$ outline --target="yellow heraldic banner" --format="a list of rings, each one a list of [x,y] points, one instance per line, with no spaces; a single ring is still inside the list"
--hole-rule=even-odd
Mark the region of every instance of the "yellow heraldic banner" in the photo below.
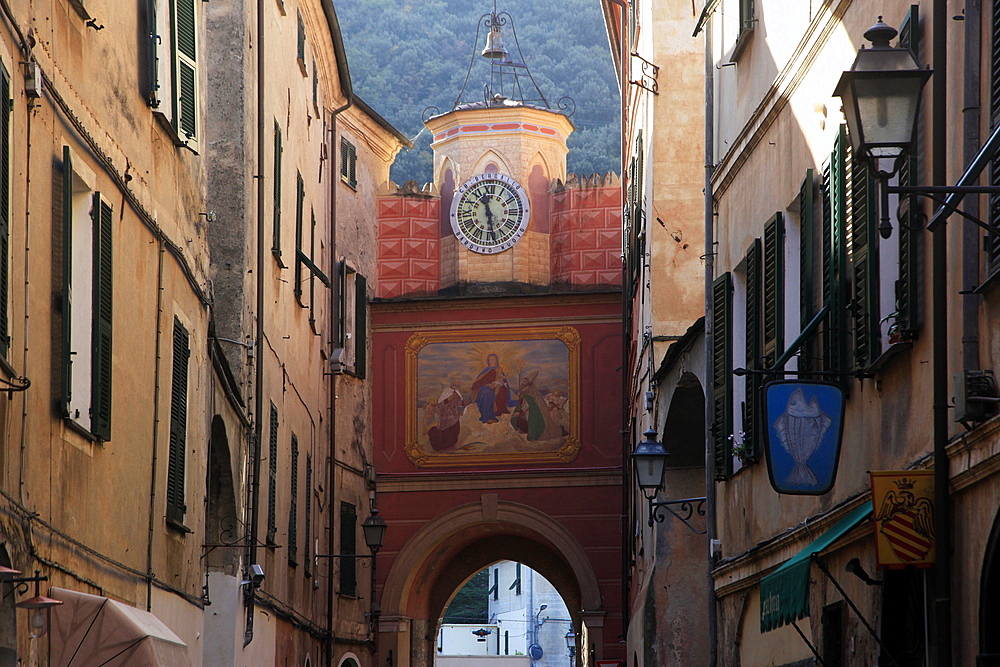
[[[929,567],[935,561],[934,515],[934,479],[932,470],[911,470],[907,471],[875,471],[870,473],[874,513],[877,563],[880,568],[900,568],[906,566]]]

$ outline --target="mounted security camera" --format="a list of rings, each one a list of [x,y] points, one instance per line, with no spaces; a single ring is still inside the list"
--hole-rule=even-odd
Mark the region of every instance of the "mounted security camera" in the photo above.
[[[347,359],[346,350],[343,348],[336,348],[333,352],[330,361],[331,371],[335,374],[343,374],[347,368]]]
[[[265,574],[261,565],[257,564],[252,564],[250,567],[250,582],[253,586],[258,587],[261,585],[265,578]]]

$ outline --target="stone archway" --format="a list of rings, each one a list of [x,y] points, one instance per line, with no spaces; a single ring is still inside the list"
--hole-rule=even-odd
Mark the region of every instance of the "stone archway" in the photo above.
[[[600,659],[604,616],[598,580],[589,559],[578,541],[560,524],[541,512],[521,504],[497,501],[497,495],[485,494],[480,502],[460,506],[441,514],[421,528],[404,546],[394,560],[386,578],[381,598],[382,615],[379,626],[379,660],[385,662],[391,653],[393,667],[414,667],[433,664],[435,629],[447,603],[470,575],[499,560],[511,560],[523,563],[549,580],[567,603],[578,635],[584,632]]]
[[[1000,615],[1000,512],[994,520],[984,557],[981,580],[979,611],[979,653],[976,664],[981,667],[1000,667],[1000,635],[996,631],[996,620]]]

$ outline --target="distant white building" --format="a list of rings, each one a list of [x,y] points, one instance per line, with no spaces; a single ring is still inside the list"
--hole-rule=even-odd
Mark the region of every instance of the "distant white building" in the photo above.
[[[537,667],[566,667],[571,664],[565,636],[573,629],[569,611],[558,592],[544,577],[522,564],[510,561],[501,561],[489,567],[488,607],[489,623],[481,626],[464,624],[442,624],[439,628],[436,664],[440,667],[449,664],[450,656],[494,656],[493,665],[508,664],[503,658],[510,658],[509,664]],[[489,631],[482,643],[474,632],[479,630]]]

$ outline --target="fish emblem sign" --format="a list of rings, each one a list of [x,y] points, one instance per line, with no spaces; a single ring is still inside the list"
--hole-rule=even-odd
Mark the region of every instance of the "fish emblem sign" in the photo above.
[[[908,471],[871,471],[871,483],[875,522],[877,563],[879,567],[891,568],[907,566],[928,567],[934,562],[934,491],[933,470],[912,470]]]
[[[764,388],[765,417],[764,440],[771,486],[780,494],[821,495],[832,489],[838,467],[844,408],[843,391],[839,386],[831,383],[795,380],[770,382]]]

